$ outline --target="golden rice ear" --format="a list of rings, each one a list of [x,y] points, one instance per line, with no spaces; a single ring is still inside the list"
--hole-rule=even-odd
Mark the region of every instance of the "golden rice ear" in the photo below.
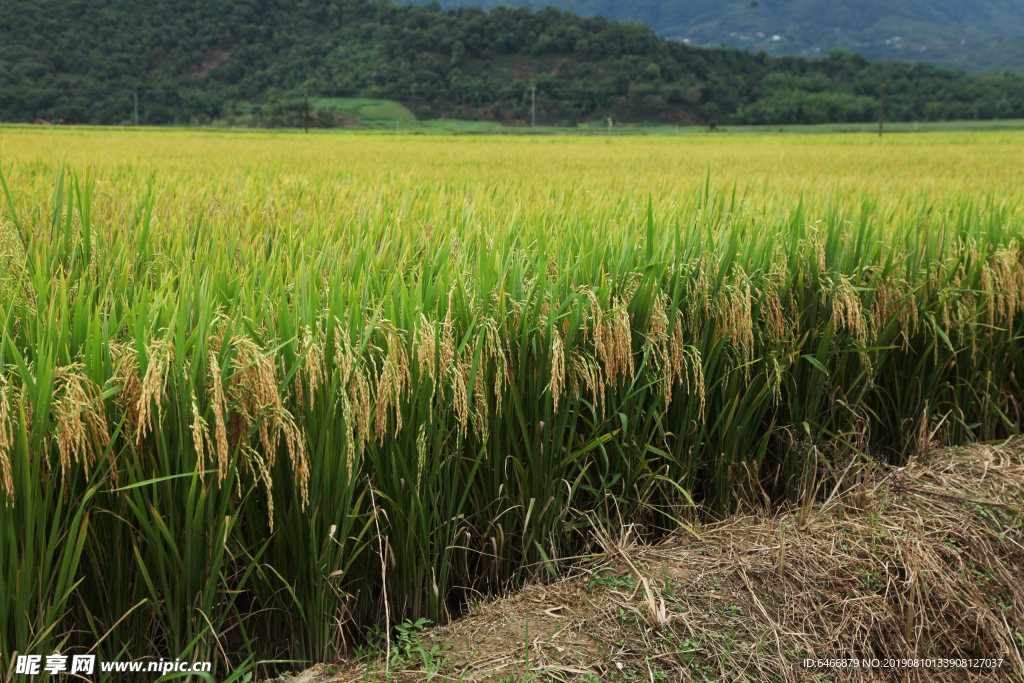
[[[142,384],[139,378],[139,362],[136,350],[132,345],[110,343],[111,359],[114,370],[112,381],[121,387],[117,395],[116,400],[123,408],[125,412],[125,422],[128,429],[126,433],[137,433],[140,426],[138,408],[142,392]]]
[[[402,428],[402,418],[400,404],[403,395],[407,395],[411,385],[411,375],[409,365],[409,358],[399,331],[388,321],[384,320],[378,325],[384,331],[388,349],[383,364],[383,369],[378,379],[376,391],[376,404],[375,429],[378,443],[383,444],[386,433],[388,407],[394,406],[396,424],[395,433],[396,439]]]
[[[305,365],[309,383],[310,401],[312,401],[319,389],[327,385],[324,342],[322,334],[314,333],[308,325],[305,329],[306,343],[308,350]]]
[[[785,317],[782,306],[781,293],[784,287],[786,274],[780,264],[776,264],[764,282],[765,290],[763,309],[763,313],[768,339],[772,344],[778,344],[785,336],[787,331]]]
[[[302,508],[308,503],[308,481],[309,471],[305,443],[293,417],[285,408],[279,394],[276,368],[273,361],[252,339],[240,337],[231,340],[235,353],[232,376],[228,391],[238,409],[237,414],[250,426],[258,420],[257,433],[265,456],[257,463],[266,470],[272,469],[276,461],[277,449],[283,438],[302,497]]]
[[[456,360],[456,350],[453,325],[452,320],[452,306],[450,302],[448,311],[444,323],[441,327],[441,333],[439,341],[439,359],[438,363],[439,375],[439,380],[445,373],[450,371]],[[451,295],[449,299],[451,303]]]
[[[71,391],[65,389],[52,404],[52,413],[55,423],[55,430],[62,476],[67,477],[71,468],[73,455],[78,463],[81,453],[86,449],[86,443],[84,425],[81,420],[81,401],[72,387]],[[62,370],[66,372],[66,368],[60,368],[57,372],[59,378]],[[54,384],[60,386],[59,380]],[[87,459],[86,466],[91,463]]]
[[[903,351],[909,350],[910,339],[916,332],[918,324],[918,310],[915,296],[906,283],[897,273],[891,273],[887,277],[878,279],[875,286],[869,318],[870,337],[876,341],[887,326],[896,320],[898,329],[897,333],[902,342]],[[945,328],[949,329],[948,289],[943,289],[940,295],[942,306],[940,310],[940,320]]]
[[[84,413],[85,417],[97,446],[97,453],[107,452],[107,460],[110,467],[109,476],[114,487],[119,487],[119,476],[113,451],[109,447],[111,440],[110,430],[106,418],[106,412],[101,388],[89,379],[83,376],[84,385],[90,401]]]
[[[35,290],[24,276],[27,271],[27,264],[28,256],[16,227],[11,221],[0,220],[0,299],[8,300],[16,304],[24,303],[26,310],[36,310],[36,301]]]
[[[993,311],[1006,326],[1012,328],[1014,316],[1021,306],[1021,282],[1023,277],[1019,259],[1019,247],[1015,244],[1010,248],[999,246],[991,257],[991,267],[986,269],[990,274],[991,283],[994,288],[992,295],[994,296]]]
[[[550,356],[550,386],[553,402],[553,412],[557,413],[560,399],[564,391],[565,383],[565,365],[564,348],[560,333],[557,324],[552,326],[552,338]]]
[[[305,393],[300,372],[296,372],[293,381],[295,396],[295,404],[296,408],[300,413],[305,411],[306,407],[306,400]]]
[[[434,363],[437,350],[437,338],[434,326],[421,312],[416,328],[418,367],[419,376],[422,383],[428,377],[432,382],[435,377],[435,368]]]
[[[84,464],[87,469],[94,464],[98,455],[107,449],[110,439],[101,393],[94,383],[81,372],[83,367],[80,363],[58,368],[55,374],[53,412],[55,421],[58,449],[63,477],[68,475],[72,460]],[[112,457],[108,455],[111,463],[111,477],[116,486],[117,472],[113,465]]]
[[[463,438],[467,436],[470,417],[468,390],[467,383],[471,369],[468,363],[463,361],[451,365],[448,373],[451,378],[451,384],[453,395],[453,407],[459,427],[459,431]]]
[[[398,407],[400,399],[409,397],[412,390],[411,360],[404,337],[404,332],[392,327],[388,340],[390,358],[394,371],[395,382],[393,386],[396,410],[396,437],[402,426],[402,418]]]
[[[698,396],[699,401],[698,420],[703,421],[705,413],[705,386],[701,353],[697,347],[685,343],[682,326],[677,322],[673,333],[671,363],[675,383],[682,385],[686,394]]]
[[[366,370],[361,362],[354,367],[348,387],[348,397],[351,403],[350,407],[354,424],[356,437],[358,444],[358,452],[361,459],[365,451],[365,445],[370,438],[371,410],[373,402]]]
[[[695,347],[690,347],[690,366],[693,374],[694,390],[699,399],[698,420],[703,421],[705,417],[706,400],[705,393],[705,379],[703,371],[703,361],[700,351]]]
[[[632,347],[632,332],[631,321],[627,310],[628,300],[624,299],[620,303],[620,307],[617,319],[617,343],[618,351],[625,360],[624,368],[628,373],[628,379],[632,382],[635,378],[635,368]]]
[[[485,371],[490,362],[494,362],[495,372],[493,386],[493,391],[495,399],[495,414],[500,414],[502,405],[503,392],[505,387],[509,382],[508,373],[508,364],[505,352],[505,348],[495,320],[487,317],[481,324],[481,328],[484,339],[483,352],[481,358],[481,370],[477,373]]]
[[[875,277],[872,298],[868,320],[868,326],[871,338],[876,341],[880,334],[891,321],[895,310],[893,300],[897,293],[894,281],[894,275],[891,274],[887,277]]]
[[[376,407],[374,423],[374,429],[378,444],[383,445],[386,434],[387,420],[387,412],[390,406],[393,396],[392,386],[393,382],[393,374],[391,362],[385,360],[382,372],[378,379],[376,389]],[[396,413],[401,412],[396,409]],[[398,416],[399,423],[401,418]]]
[[[811,244],[819,272],[824,273],[827,269],[826,263],[825,240],[825,236],[815,230],[815,234],[811,239]]]
[[[588,363],[590,372],[587,374],[591,378],[591,390],[596,399],[600,404],[600,414],[601,420],[605,420],[607,403],[606,400],[606,383],[600,364],[596,360]]]
[[[417,474],[416,485],[420,488],[422,481],[422,475],[426,462],[427,444],[425,424],[421,424],[417,437]]]
[[[348,384],[354,364],[354,355],[351,349],[347,327],[335,318],[336,326],[334,329],[335,344],[334,355],[334,363],[336,368],[339,372],[341,386],[344,387]]]
[[[280,404],[274,367],[269,359],[265,357],[253,341],[244,337],[236,337],[231,340],[231,345],[235,352],[231,377],[228,389],[228,395],[236,407],[236,412],[244,421],[247,427],[256,424],[258,436],[267,458],[268,467],[273,467],[277,448],[280,438],[280,431],[276,422],[271,415],[264,415],[272,408]]]
[[[149,352],[150,357],[145,376],[142,383],[137,409],[139,420],[135,444],[140,445],[148,431],[157,429],[162,420],[163,403],[162,398],[165,388],[166,375],[173,356],[173,349],[168,339],[155,341],[150,345]],[[152,409],[154,402],[157,410],[155,421]]]
[[[600,362],[582,352],[573,355],[570,361],[567,361],[573,387],[574,396],[578,398],[584,395],[590,395],[600,419],[604,420],[604,395],[605,385],[601,375]]]
[[[855,345],[860,348],[868,347],[868,327],[865,321],[863,305],[857,292],[845,276],[840,275],[836,281],[829,280],[830,288],[832,323],[835,329],[845,329],[853,338]],[[867,352],[861,351],[859,355],[870,377],[872,371],[871,358]]]
[[[253,475],[254,479],[263,481],[266,487],[267,503],[267,517],[269,532],[273,534],[274,524],[273,481],[270,474],[270,470],[265,461],[258,451],[245,444],[242,449],[246,456],[244,460],[248,465]]]
[[[671,342],[670,343],[672,374],[675,382],[681,384],[688,390],[688,382],[686,374],[686,365],[687,357],[686,352],[687,346],[680,316],[677,312],[676,320],[673,326]]]
[[[608,324],[608,338],[606,342],[605,377],[606,382],[610,388],[614,388],[620,380],[628,378],[631,382],[635,376],[635,370],[632,352],[632,334],[629,316],[626,311],[627,303],[622,297],[615,297],[615,310]]]
[[[309,503],[309,479],[310,471],[306,441],[291,415],[282,409],[279,417],[288,455],[293,468],[293,473],[298,484],[302,500],[301,510],[305,510]]]
[[[652,371],[659,372],[661,376],[659,382],[661,386],[664,405],[666,409],[671,401],[672,389],[674,382],[674,368],[671,361],[671,341],[669,335],[669,321],[666,311],[668,304],[667,296],[663,293],[656,293],[652,299],[652,307],[648,323],[647,335],[644,345],[644,353],[650,360]]]
[[[341,394],[342,406],[342,416],[344,423],[346,442],[346,466],[349,477],[351,479],[356,456],[355,433],[355,421],[354,414],[351,402],[347,393],[343,391]]]
[[[307,325],[300,328],[299,339],[299,354],[305,358],[300,371],[295,372],[294,382],[295,396],[295,405],[300,412],[304,411],[307,405],[306,391],[301,370],[304,370],[309,389],[309,402],[313,401],[319,388],[326,384],[326,372],[324,364],[324,352],[322,339],[312,331],[310,327]]]
[[[352,349],[348,333],[347,318],[344,324],[336,319],[335,336],[335,364],[340,373],[341,394],[347,446],[346,462],[349,475],[353,474],[357,452],[357,438],[358,440],[358,454],[361,459],[364,450],[369,420],[369,391],[362,368]],[[361,406],[358,414],[353,406]]]
[[[474,379],[473,402],[474,406],[473,408],[472,419],[475,431],[482,441],[487,442],[489,435],[489,408],[487,398],[488,394],[484,378],[485,376],[485,367],[482,362],[478,367]]]
[[[606,343],[608,330],[604,321],[604,315],[597,296],[591,288],[581,288],[581,292],[587,299],[590,305],[590,313],[589,318],[592,325],[592,334],[596,358],[607,367],[610,359],[610,351]],[[585,322],[588,320],[585,314]]]
[[[983,301],[985,321],[987,325],[992,326],[995,321],[995,296],[993,280],[988,263],[984,255],[980,254],[975,246],[972,255],[972,260],[976,259],[981,262],[981,286]]]
[[[737,268],[735,281],[724,286],[718,297],[717,306],[717,312],[722,324],[728,332],[730,342],[740,353],[746,367],[745,372],[749,372],[749,362],[752,358],[754,342],[753,334],[752,301],[750,284],[748,279],[741,269]]]
[[[698,265],[693,287],[689,295],[687,308],[689,325],[687,330],[691,336],[695,337],[699,335],[700,327],[712,310],[712,288],[718,277],[719,265],[717,256],[713,254],[706,254],[701,257]]]
[[[568,373],[572,396],[577,399],[580,397],[580,380],[582,375],[586,372],[584,362],[578,354],[573,357],[569,367]]]
[[[192,433],[193,443],[200,469],[200,478],[205,483],[205,444],[210,442],[209,432],[206,422],[199,413],[196,397],[193,392],[191,403],[193,421],[192,426]]]
[[[12,506],[15,494],[12,477],[10,455],[13,450],[13,428],[10,413],[10,395],[8,382],[0,370],[0,487],[6,495],[6,503],[8,507]]]
[[[218,481],[223,483],[228,471],[230,452],[227,437],[226,423],[227,403],[222,381],[220,368],[215,353],[211,351],[208,358],[208,370],[207,374],[213,399],[211,407],[214,414],[214,431],[217,450],[218,466]]]

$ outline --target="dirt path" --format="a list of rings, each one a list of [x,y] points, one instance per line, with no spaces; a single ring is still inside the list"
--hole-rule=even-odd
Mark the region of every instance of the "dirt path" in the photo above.
[[[604,552],[553,583],[532,585],[510,597],[474,606],[466,616],[440,629],[412,629],[392,645],[392,661],[387,667],[383,652],[360,661],[321,665],[290,679],[287,683],[337,683],[363,681],[783,681],[1024,681],[1024,441],[943,451],[902,468],[861,472],[857,485],[841,496],[822,495],[816,505],[777,516],[748,515],[678,534],[655,546],[638,546],[627,531],[598,534]],[[843,668],[826,667],[829,659]]]

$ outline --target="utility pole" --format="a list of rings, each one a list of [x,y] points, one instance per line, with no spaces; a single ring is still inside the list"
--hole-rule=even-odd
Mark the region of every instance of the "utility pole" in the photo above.
[[[881,138],[883,134],[884,113],[885,91],[885,82],[883,79],[881,87],[880,109],[879,122],[879,137]]]
[[[305,133],[309,134],[308,133],[309,121],[308,93],[308,89],[304,89],[304,115]]]
[[[137,91],[133,91],[134,103],[134,109],[135,117],[134,115],[135,126],[138,127],[138,102]]]
[[[532,94],[531,117],[531,128],[535,128],[535,117],[536,95],[536,87],[535,84],[532,88]]]

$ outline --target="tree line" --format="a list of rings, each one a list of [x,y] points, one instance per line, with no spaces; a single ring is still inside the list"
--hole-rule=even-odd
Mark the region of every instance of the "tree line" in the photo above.
[[[588,18],[552,8],[536,11],[506,7],[442,10],[439,4],[402,5],[383,0],[215,0],[199,3],[174,0],[135,3],[124,0],[0,0],[0,120],[97,124],[134,123],[137,97],[141,125],[185,124],[227,119],[242,125],[292,125],[303,92],[395,100],[406,104],[419,118],[445,117],[522,123],[528,121],[532,88],[537,88],[539,123],[573,125],[610,116],[621,121],[776,124],[872,121],[877,118],[880,87],[885,80],[887,119],[901,121],[1024,117],[1024,77],[1007,73],[972,76],[958,70],[892,61],[880,64],[837,50],[818,60],[755,54],[734,49],[702,49],[662,38],[640,23]],[[340,125],[350,121],[323,107],[313,116],[313,125]]]

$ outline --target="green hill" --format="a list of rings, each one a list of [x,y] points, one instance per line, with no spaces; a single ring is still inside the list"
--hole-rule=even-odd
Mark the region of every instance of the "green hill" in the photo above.
[[[535,10],[551,5],[587,16],[600,15],[613,20],[634,20],[644,23],[660,35],[698,45],[713,47],[723,45],[778,55],[821,56],[834,47],[856,52],[872,60],[896,59],[928,62],[961,68],[973,72],[1010,70],[1024,73],[1024,3],[1014,0],[807,0],[685,0],[523,0],[441,0],[443,8],[476,5],[488,8],[502,4],[531,7]]]
[[[1007,74],[972,77],[960,71],[904,62],[873,63],[851,53],[835,52],[816,60],[755,54],[735,49],[705,49],[661,37],[637,22],[622,23],[550,9],[534,12],[524,8],[442,10],[437,3],[415,7],[378,0],[211,0],[201,3],[171,0],[136,3],[125,0],[0,0],[0,120],[117,124],[152,124],[225,122],[236,125],[303,126],[307,93],[313,126],[353,125],[362,121],[448,118],[521,124],[530,121],[535,88],[537,123],[568,126],[604,120],[702,124],[707,122],[780,124],[875,121],[881,82],[887,81],[887,119],[909,121],[1024,117],[1024,78]]]

